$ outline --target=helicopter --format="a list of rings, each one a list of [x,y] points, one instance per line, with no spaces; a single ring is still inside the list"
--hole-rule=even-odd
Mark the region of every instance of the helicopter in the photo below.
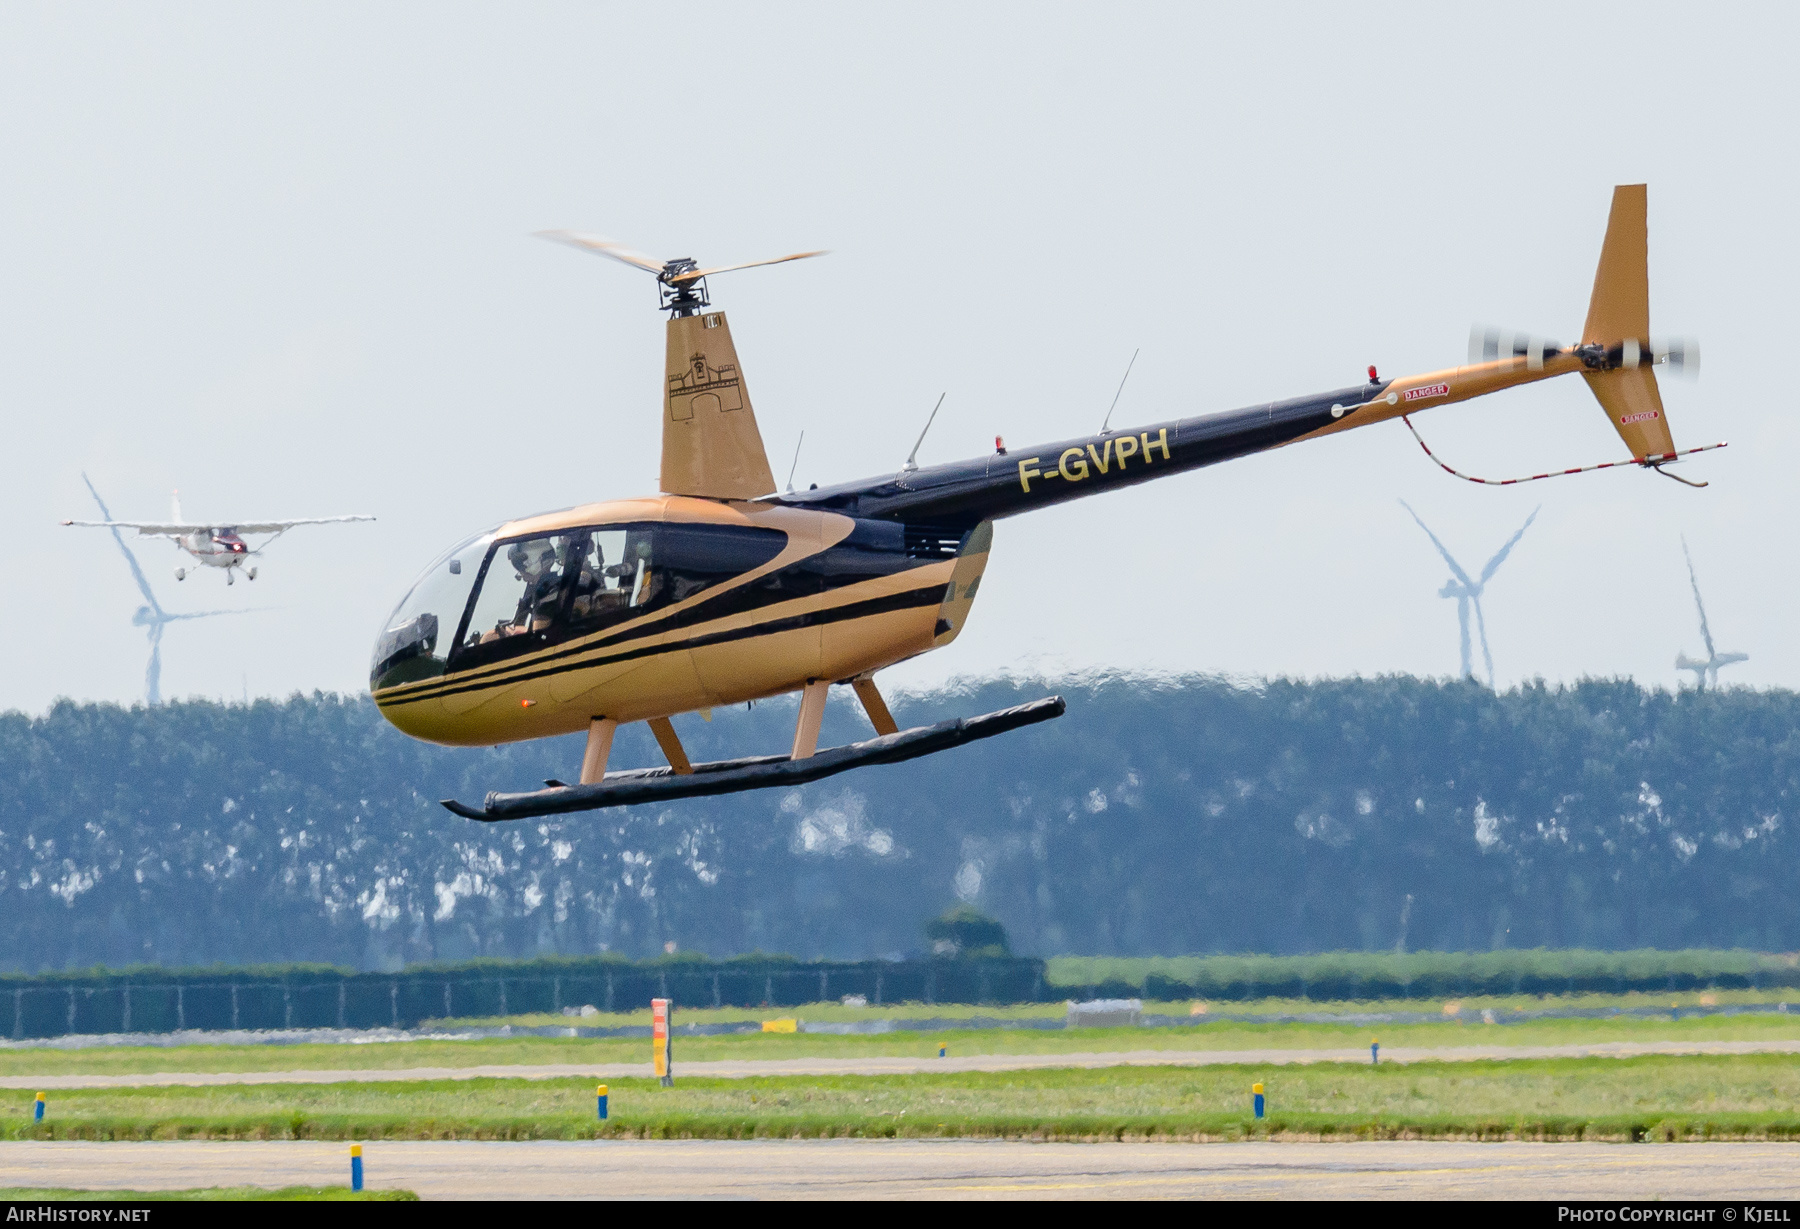
[[[62,520],[64,527],[105,527],[115,531],[124,528],[135,529],[140,536],[161,536],[169,539],[200,566],[224,570],[227,584],[233,584],[236,571],[243,571],[249,581],[255,581],[259,568],[250,561],[282,534],[300,525],[373,521],[373,515],[355,515],[225,524],[188,522],[183,518],[178,490],[171,495],[171,520],[164,522]],[[253,547],[243,539],[245,535],[272,535],[259,546]],[[193,567],[179,566],[174,569],[175,580],[183,581]]]
[[[563,231],[542,235],[653,274],[667,319],[659,495],[599,502],[511,520],[452,547],[422,572],[385,623],[373,651],[370,691],[385,719],[407,734],[443,745],[489,745],[585,731],[580,777],[524,792],[490,792],[479,808],[449,798],[441,804],[466,819],[498,821],[803,783],[868,765],[908,760],[1059,716],[1066,704],[1054,695],[1006,710],[900,731],[874,681],[877,671],[954,642],[969,618],[991,551],[996,520],[1562,375],[1581,374],[1631,454],[1628,464],[1659,471],[1694,449],[1676,452],[1653,367],[1681,364],[1689,348],[1649,338],[1646,186],[1616,187],[1581,342],[1568,346],[1525,335],[1472,339],[1470,365],[1385,380],[1370,366],[1366,382],[1302,397],[1012,450],[997,439],[993,454],[809,489],[777,492],[725,313],[712,307],[706,279],[717,274],[822,255],[818,251],[706,269],[692,259],[659,261],[606,238]],[[789,753],[691,763],[670,718],[794,692],[801,698]],[[822,750],[817,741],[831,685],[850,686],[876,737]],[[643,721],[656,738],[667,766],[607,771],[617,726]]]

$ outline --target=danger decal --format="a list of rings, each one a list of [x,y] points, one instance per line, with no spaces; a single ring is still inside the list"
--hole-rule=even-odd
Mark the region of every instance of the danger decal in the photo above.
[[[1658,411],[1651,410],[1622,415],[1619,420],[1622,425],[1657,419],[1660,415]]]
[[[1418,400],[1447,395],[1449,391],[1448,383],[1438,383],[1407,390],[1404,395],[1404,399],[1409,402]]]

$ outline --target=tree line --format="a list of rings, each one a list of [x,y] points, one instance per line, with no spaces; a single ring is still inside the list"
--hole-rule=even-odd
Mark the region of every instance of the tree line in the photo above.
[[[314,961],[387,971],[422,962],[549,955],[784,952],[806,959],[860,960],[929,952],[924,923],[962,901],[1000,920],[1020,954],[1123,956],[1354,951],[1800,947],[1790,815],[1800,770],[1800,696],[1780,689],[1669,693],[1614,679],[1493,692],[1471,683],[1400,677],[1242,684],[1202,678],[983,681],[896,702],[902,726],[995,709],[1059,689],[1070,701],[1063,719],[913,763],[866,770],[805,787],[493,826],[463,822],[436,804],[574,774],[580,738],[473,751],[429,746],[393,732],[366,698],[316,694],[247,705],[191,701],[152,709],[62,702],[40,715],[0,713],[0,901],[7,970]],[[779,751],[791,738],[793,703],[775,702],[676,721],[694,759]],[[869,735],[855,704],[832,697],[826,742]],[[647,733],[624,730],[614,752],[617,766],[661,762]]]

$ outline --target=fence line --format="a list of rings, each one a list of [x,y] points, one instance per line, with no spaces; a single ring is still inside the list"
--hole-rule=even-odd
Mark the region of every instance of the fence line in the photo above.
[[[14,979],[11,1037],[18,1040],[76,1034],[226,1029],[415,1027],[432,1020],[550,1012],[593,1005],[610,1012],[644,1005],[657,996],[695,1007],[789,1007],[858,993],[877,1005],[893,990],[910,999],[979,1003],[1034,1001],[1044,990],[1042,960],[1006,958],[776,966],[692,962],[662,967],[635,967],[611,962],[601,967],[426,969],[387,974],[359,973],[282,976],[251,971],[144,979],[143,975]]]

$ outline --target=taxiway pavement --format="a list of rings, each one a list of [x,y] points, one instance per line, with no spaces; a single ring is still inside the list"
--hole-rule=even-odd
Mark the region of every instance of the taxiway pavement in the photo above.
[[[1624,1144],[1456,1143],[1034,1143],[1007,1141],[771,1141],[371,1142],[364,1145],[368,1187],[411,1189],[427,1199],[1034,1199],[1163,1198],[1302,1199],[1707,1199],[1761,1201],[1792,1199],[1800,1188],[1800,1145],[1754,1143]],[[0,1185],[124,1189],[173,1189],[223,1185],[343,1185],[349,1176],[346,1146],[307,1142],[31,1142],[0,1143]]]

